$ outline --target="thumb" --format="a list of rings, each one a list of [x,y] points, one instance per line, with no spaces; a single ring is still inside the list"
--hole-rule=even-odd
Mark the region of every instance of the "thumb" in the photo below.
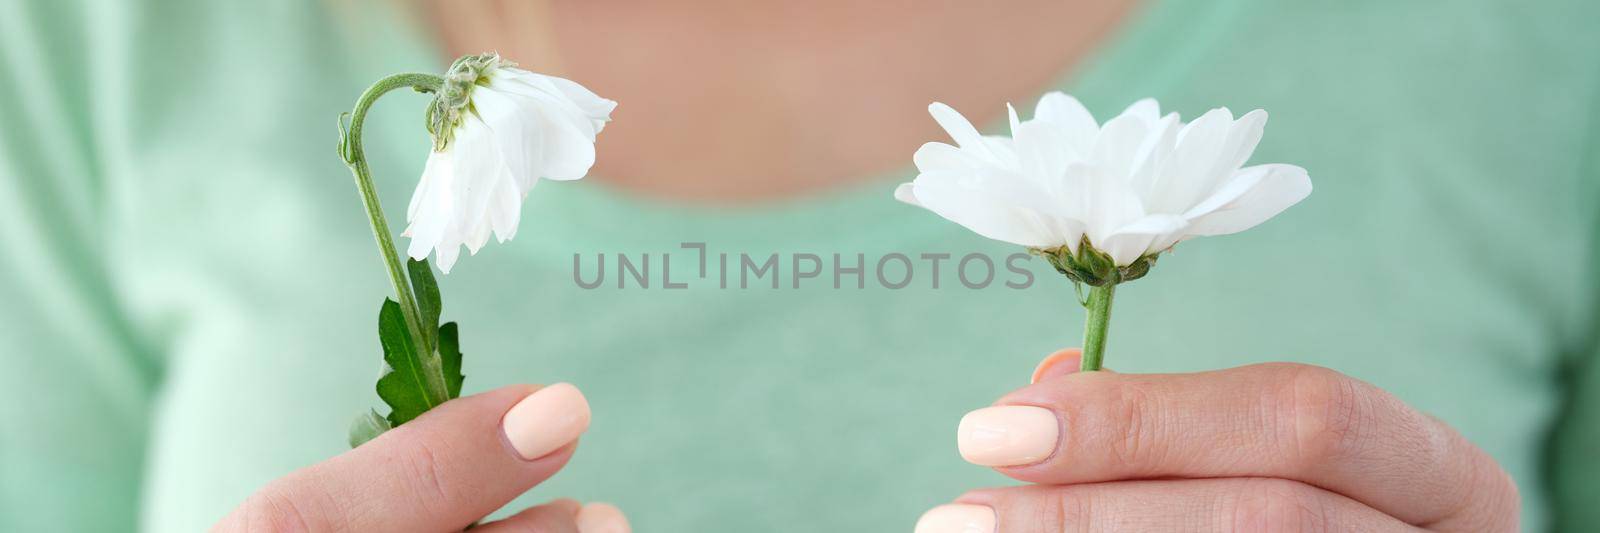
[[[412,421],[387,432],[353,450],[270,483],[216,527],[228,531],[235,525],[253,529],[388,531],[399,530],[459,530],[500,507],[561,469],[574,451],[577,437],[587,429],[590,413],[585,397],[574,386],[562,383],[542,388],[526,385],[511,386],[446,402]]]

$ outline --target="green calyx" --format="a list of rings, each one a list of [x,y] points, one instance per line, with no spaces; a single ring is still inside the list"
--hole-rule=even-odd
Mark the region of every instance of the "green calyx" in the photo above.
[[[1043,257],[1059,272],[1075,282],[1095,287],[1107,286],[1138,279],[1146,275],[1156,262],[1158,254],[1150,254],[1141,257],[1129,265],[1119,267],[1109,255],[1093,247],[1085,236],[1077,247],[1077,253],[1073,253],[1066,245],[1050,249],[1029,249],[1030,253]]]
[[[453,139],[453,134],[464,118],[472,109],[471,94],[475,87],[487,84],[493,71],[498,68],[516,66],[513,62],[503,59],[496,52],[464,56],[456,60],[447,71],[442,85],[427,110],[427,126],[433,140],[433,151],[443,151]]]

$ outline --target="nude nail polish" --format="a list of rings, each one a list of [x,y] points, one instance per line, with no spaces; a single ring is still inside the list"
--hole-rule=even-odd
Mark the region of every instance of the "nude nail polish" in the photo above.
[[[544,456],[561,448],[574,440],[586,430],[590,421],[590,409],[584,396],[575,386],[567,383],[559,383],[542,388],[527,396],[512,407],[503,417],[501,427],[509,441],[523,459],[532,460]]]
[[[1055,414],[1050,410],[1034,406],[995,406],[972,411],[962,418],[958,430],[958,449],[965,460],[978,465],[994,467],[1030,465],[1044,460],[1053,453],[1058,439],[1059,425]]]
[[[576,517],[577,526],[580,533],[631,533],[631,526],[621,511],[616,506],[605,503],[591,503],[583,506]]]
[[[914,529],[914,533],[995,533],[997,520],[994,511],[987,506],[964,504],[950,504],[936,507],[926,512],[918,521]]]
[[[1069,374],[1075,372],[1075,368],[1064,368],[1056,369],[1057,365],[1069,362],[1075,367],[1082,352],[1076,349],[1064,349],[1051,354],[1041,361],[1034,370],[1030,380],[1030,384],[1039,382],[1049,376]]]

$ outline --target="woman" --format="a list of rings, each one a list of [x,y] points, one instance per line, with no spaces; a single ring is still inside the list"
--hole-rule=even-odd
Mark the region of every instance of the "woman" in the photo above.
[[[611,509],[552,498],[613,502],[646,531],[896,531],[935,531],[1413,529],[1468,531],[1600,528],[1600,512],[1584,500],[1600,486],[1600,372],[1595,335],[1595,63],[1594,7],[1581,2],[1342,5],[1274,2],[1030,2],[997,6],[860,3],[340,2],[310,1],[224,7],[215,2],[21,3],[0,18],[0,161],[7,356],[2,530],[203,529],[418,530],[457,529],[503,507],[482,527],[563,531],[626,527]],[[1038,358],[1079,337],[1072,287],[1035,260],[1033,288],[972,290],[927,269],[942,255],[1015,253],[889,197],[919,143],[944,138],[924,106],[945,101],[982,124],[1001,124],[1005,101],[1026,109],[1047,89],[1074,93],[1102,120],[1142,96],[1192,117],[1212,106],[1270,109],[1273,118],[1255,161],[1291,161],[1309,168],[1318,189],[1306,202],[1248,233],[1181,250],[1120,294],[1108,373],[1071,374],[1075,352],[1056,352],[1025,387]],[[493,49],[533,70],[572,78],[620,103],[589,181],[543,186],[530,197],[519,238],[462,262],[444,279],[446,317],[461,323],[469,395],[353,452],[341,449],[348,418],[374,405],[372,313],[386,291],[353,190],[333,149],[332,121],[369,82],[391,72],[440,70],[450,57]],[[577,259],[673,254],[682,273],[694,256],[686,241],[732,257],[803,254],[917,257],[918,278],[904,289],[819,283],[725,290],[703,277],[687,290],[573,283]],[[418,96],[387,97],[368,121],[367,148],[386,206],[404,206],[425,152]],[[949,441],[964,412],[978,421],[1032,446],[962,445],[963,463]],[[572,415],[592,407],[593,424],[554,434],[505,414]]]

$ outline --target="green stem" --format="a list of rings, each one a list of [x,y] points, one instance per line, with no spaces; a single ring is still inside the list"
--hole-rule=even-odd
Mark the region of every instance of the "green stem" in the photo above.
[[[361,95],[351,113],[348,129],[344,125],[344,116],[340,116],[340,155],[351,169],[367,212],[370,224],[386,266],[406,323],[418,352],[419,360],[427,370],[424,374],[430,405],[442,404],[448,397],[441,361],[435,354],[435,334],[422,326],[417,300],[407,279],[403,263],[393,241],[389,227],[381,206],[362,147],[361,134],[367,112],[379,97],[393,90],[408,87],[423,93],[438,92],[444,80],[436,75],[417,73],[405,73],[387,77],[375,83]]]
[[[1109,283],[1105,285],[1091,288],[1088,298],[1084,305],[1087,312],[1080,369],[1084,371],[1100,371],[1103,362],[1111,309],[1116,283]]]

